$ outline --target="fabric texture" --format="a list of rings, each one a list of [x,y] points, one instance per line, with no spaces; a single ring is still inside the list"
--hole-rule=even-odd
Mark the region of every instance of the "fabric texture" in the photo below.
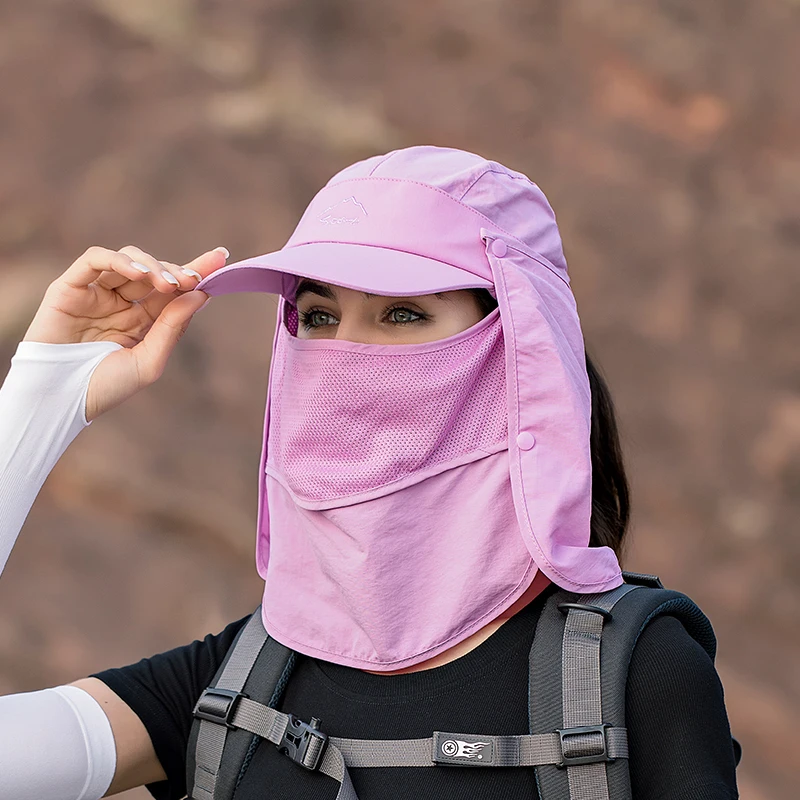
[[[400,675],[377,675],[301,655],[279,708],[308,721],[314,715],[322,720],[321,729],[333,736],[387,740],[428,737],[435,730],[498,734],[527,734],[527,685],[528,655],[547,590],[476,649],[443,667]],[[626,697],[633,795],[638,800],[731,800],[737,797],[733,752],[721,685],[710,658],[674,618],[660,617],[645,629],[636,647],[630,669]],[[97,673],[144,721],[169,780],[148,787],[157,800],[177,800],[184,796],[186,747],[194,704],[213,676],[246,618],[231,624],[222,633],[119,669]],[[451,767],[438,769],[352,769],[351,777],[361,800],[408,800],[529,800],[535,796],[533,769],[486,770]],[[270,796],[284,800],[334,800],[338,786],[331,778],[301,769],[268,743],[260,742],[236,790],[236,800],[262,800],[266,786]]]
[[[0,697],[0,796],[15,800],[99,800],[110,786],[116,767],[115,742],[110,724],[101,707],[93,697],[78,687],[62,686],[55,688]]]
[[[386,346],[327,340],[300,340],[281,327],[273,365],[267,471],[271,540],[264,535],[258,546],[258,568],[265,581],[264,626],[282,643],[304,653],[370,669],[396,669],[436,655],[485,625],[506,609],[530,586],[538,571],[519,533],[508,474],[507,427],[502,327],[496,311],[467,330],[446,339],[415,345]]]
[[[21,341],[11,362],[11,367],[0,390],[0,532],[0,574],[4,568],[19,532],[47,476],[71,442],[88,423],[85,416],[86,396],[92,373],[105,357],[122,346],[114,343],[100,342],[72,344],[53,344]]]
[[[259,484],[257,560],[265,585],[262,614],[267,631],[286,646],[345,665],[386,671],[419,663],[466,638],[505,610],[530,584],[537,570],[561,587],[581,593],[606,591],[623,583],[617,557],[609,547],[589,547],[591,507],[590,396],[581,329],[554,214],[541,190],[522,174],[462,150],[416,146],[360,162],[341,171],[314,197],[284,249],[222,268],[197,286],[212,295],[243,291],[278,292],[282,297],[273,349]],[[499,385],[499,357],[483,365],[497,383],[480,401],[500,400],[504,388],[505,437],[492,437],[498,413],[478,422],[478,408],[469,409],[464,401],[477,395],[443,364],[433,369],[429,354],[394,346],[409,353],[408,364],[395,357],[396,375],[374,347],[290,341],[286,321],[300,275],[376,294],[415,295],[467,287],[488,288],[496,295],[505,372]],[[401,573],[404,560],[439,578],[455,595],[430,591]],[[493,526],[494,541],[464,519],[487,520],[496,511],[510,527]],[[396,515],[386,507],[413,509],[413,521],[404,527],[405,549],[397,539]],[[492,484],[479,484],[491,453],[498,453]],[[430,538],[407,537],[412,526],[449,545],[431,552]],[[502,560],[507,552],[510,566],[502,576],[490,568]],[[479,435],[488,437],[487,459],[480,458]],[[459,472],[444,495],[441,478]],[[490,569],[479,570],[476,543]],[[472,357],[448,353],[448,364]],[[523,547],[531,561],[521,571]],[[491,340],[489,324],[481,330],[485,341]],[[414,389],[396,391],[401,380]],[[503,506],[510,496],[511,517]]]

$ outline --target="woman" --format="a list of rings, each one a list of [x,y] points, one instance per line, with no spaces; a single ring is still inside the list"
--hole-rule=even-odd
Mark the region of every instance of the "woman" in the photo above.
[[[104,412],[156,379],[192,315],[210,295],[263,290],[280,294],[260,474],[257,561],[265,586],[260,618],[270,636],[300,654],[280,706],[303,719],[321,717],[329,735],[365,739],[406,739],[430,736],[432,729],[526,734],[528,655],[543,600],[558,586],[578,593],[605,592],[623,583],[618,560],[628,516],[627,490],[610,399],[601,379],[587,360],[555,218],[545,197],[525,176],[463,151],[418,146],[359,162],[336,175],[311,203],[284,249],[224,268],[222,251],[204,254],[182,270],[134,249],[89,251],[48,289],[3,391],[9,419],[37,370],[24,360],[45,360],[48,383],[55,384],[53,358],[69,361],[72,407],[38,456],[36,475],[16,490],[32,500],[48,469],[83,423]],[[185,792],[186,747],[195,703],[212,679],[245,620],[239,620],[214,637],[64,687],[0,699],[0,731],[5,724],[7,760],[17,773],[13,797],[94,798],[146,783],[157,798],[181,798]],[[643,630],[630,665],[626,701],[632,790],[635,798],[708,800],[736,797],[734,755],[719,681],[710,658],[673,617],[660,617]],[[529,798],[537,795],[533,769],[457,769],[354,769],[353,782],[360,798]],[[237,781],[236,798],[335,798],[338,786],[327,775],[303,770],[267,742],[256,742]],[[33,412],[16,450],[43,428]],[[59,732],[57,749],[42,741],[43,732]]]

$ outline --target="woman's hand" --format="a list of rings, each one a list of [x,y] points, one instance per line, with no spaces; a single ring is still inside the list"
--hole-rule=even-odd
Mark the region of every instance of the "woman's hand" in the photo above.
[[[208,297],[204,292],[192,291],[201,279],[224,266],[228,253],[223,247],[205,253],[183,267],[158,260],[132,245],[117,251],[92,246],[48,287],[43,300],[23,340],[48,343],[115,342],[124,347],[104,358],[92,375],[86,401],[86,416],[89,421],[156,381],[163,371],[169,356],[197,310],[204,305]]]

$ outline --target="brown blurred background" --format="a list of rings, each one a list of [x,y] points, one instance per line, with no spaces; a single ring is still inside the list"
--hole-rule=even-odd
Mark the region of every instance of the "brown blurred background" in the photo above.
[[[465,147],[527,173],[544,188],[558,213],[588,346],[607,374],[618,408],[634,493],[635,514],[628,568],[659,573],[666,584],[692,595],[715,623],[730,719],[745,752],[739,775],[742,798],[786,800],[798,796],[800,694],[800,349],[800,2],[796,0],[73,0],[0,1],[0,376],[49,282],[91,243],[116,248],[133,243],[164,260],[187,261],[205,249],[225,244],[235,260],[282,246],[310,197],[334,172],[354,160],[411,143]],[[160,383],[86,429],[63,458],[34,507],[0,585],[0,693],[41,688],[139,658],[218,630],[259,603],[259,584],[252,558],[258,460],[274,301],[265,295],[218,298],[194,320]]]

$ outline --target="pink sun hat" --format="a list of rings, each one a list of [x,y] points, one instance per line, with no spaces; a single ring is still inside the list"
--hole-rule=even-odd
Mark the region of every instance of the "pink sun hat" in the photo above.
[[[502,323],[507,388],[509,477],[520,534],[538,568],[555,584],[580,594],[607,591],[624,582],[616,555],[610,547],[590,547],[592,476],[590,443],[591,401],[582,332],[554,213],[542,190],[523,174],[467,151],[419,145],[364,160],[342,170],[314,197],[286,245],[279,250],[232,264],[205,278],[197,287],[211,295],[253,291],[275,293],[291,304],[300,276],[365,292],[391,296],[417,295],[469,288],[488,288],[496,297]],[[265,470],[270,412],[267,408],[260,476],[258,524],[259,542],[268,539],[269,519]]]
[[[468,288],[493,288],[492,271],[485,257],[481,228],[512,235],[542,255],[568,279],[554,214],[544,194],[523,175],[464,151],[420,145],[367,159],[341,171],[314,197],[286,245],[282,249],[230,264],[202,281],[197,288],[214,295],[254,290],[290,296],[299,276],[382,295],[413,295]]]

